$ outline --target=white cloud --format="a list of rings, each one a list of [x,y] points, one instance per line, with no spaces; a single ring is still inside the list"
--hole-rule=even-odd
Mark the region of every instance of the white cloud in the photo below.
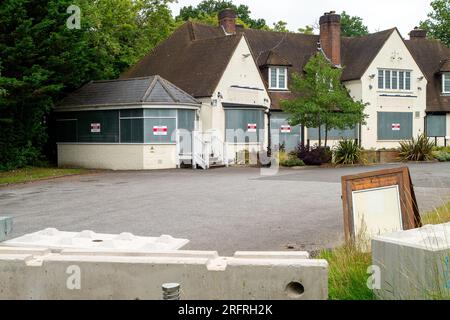
[[[279,0],[275,1],[261,0],[233,0],[234,3],[248,5],[254,18],[265,18],[269,25],[280,20],[287,21],[289,30],[296,30],[300,27],[313,24],[317,22],[319,18],[324,12],[333,10],[339,13],[345,10],[348,14],[360,16],[371,32],[397,27],[405,38],[408,32],[418,25],[420,21],[426,19],[427,13],[431,11],[430,0],[377,0],[373,1],[359,0]],[[174,15],[178,14],[180,8],[187,5],[197,5],[202,0],[178,0],[178,3],[171,5]]]

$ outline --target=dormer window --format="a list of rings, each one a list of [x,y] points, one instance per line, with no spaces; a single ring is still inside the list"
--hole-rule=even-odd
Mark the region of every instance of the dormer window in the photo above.
[[[287,67],[269,67],[269,89],[274,90],[286,90],[288,89],[287,80]]]
[[[442,93],[446,94],[450,94],[450,73],[443,73],[442,76]]]

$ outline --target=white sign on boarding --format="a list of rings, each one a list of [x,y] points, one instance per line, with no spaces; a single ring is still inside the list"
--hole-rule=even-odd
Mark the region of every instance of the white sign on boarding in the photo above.
[[[281,133],[291,133],[291,126],[289,125],[281,125],[280,129]]]
[[[247,127],[249,129],[246,131],[251,132],[256,132],[257,130],[257,124],[251,123],[249,123]]]
[[[401,127],[402,126],[398,123],[393,123],[392,126],[392,131],[400,131]]]
[[[167,126],[154,126],[153,129],[153,135],[160,136],[166,136],[168,131],[167,128]]]
[[[101,124],[99,123],[91,123],[91,133],[100,133],[101,131]]]

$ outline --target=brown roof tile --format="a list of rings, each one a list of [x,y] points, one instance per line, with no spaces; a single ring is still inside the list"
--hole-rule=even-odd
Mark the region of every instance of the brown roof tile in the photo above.
[[[442,95],[441,78],[440,74],[442,68],[450,58],[450,49],[437,40],[421,39],[405,40],[410,51],[425,74],[428,81],[427,90],[427,112],[450,112],[450,96],[446,96]]]

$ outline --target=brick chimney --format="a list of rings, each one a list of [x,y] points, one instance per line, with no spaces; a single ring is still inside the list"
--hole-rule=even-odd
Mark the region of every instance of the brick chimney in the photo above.
[[[219,24],[227,35],[235,34],[236,32],[236,16],[237,18],[236,12],[232,9],[225,9],[221,11],[218,13]]]
[[[326,56],[329,58],[334,65],[341,65],[341,26],[340,22],[341,18],[340,15],[335,13],[335,11],[331,11],[326,13],[321,17],[319,22],[320,26],[320,41],[321,47]]]
[[[410,31],[409,36],[410,36],[410,40],[423,39],[425,39],[427,35],[427,31],[419,28],[417,27],[415,27],[414,30]]]

